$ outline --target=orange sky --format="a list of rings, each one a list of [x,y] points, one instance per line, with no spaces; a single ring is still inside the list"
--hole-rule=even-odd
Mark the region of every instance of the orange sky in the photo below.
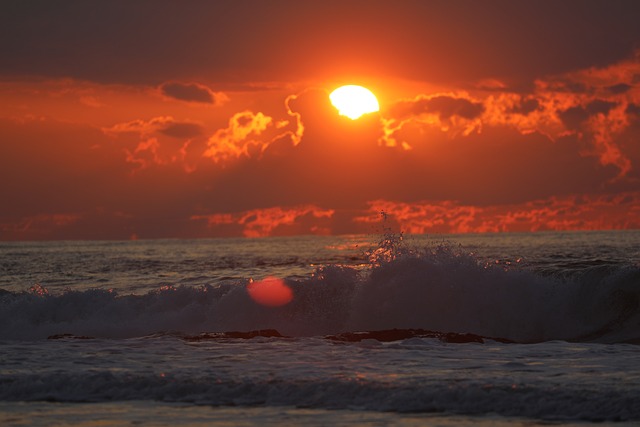
[[[640,228],[640,3],[633,1],[427,1],[243,1],[224,2],[122,1],[3,1],[0,17],[0,240],[108,239],[362,233],[379,231],[380,211],[384,210],[397,228],[410,233],[478,232]],[[381,110],[354,121],[339,115],[327,95],[342,84],[363,84],[377,95]]]

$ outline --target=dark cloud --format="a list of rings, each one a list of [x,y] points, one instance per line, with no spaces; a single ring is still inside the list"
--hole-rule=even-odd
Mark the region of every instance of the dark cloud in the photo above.
[[[442,132],[417,128],[398,135],[414,147],[409,156],[412,160],[402,165],[393,165],[388,169],[396,171],[393,176],[388,177],[390,194],[384,197],[393,200],[414,201],[421,200],[457,200],[476,205],[515,203],[554,195],[580,193],[596,188],[615,176],[615,167],[598,167],[596,158],[582,156],[583,142],[575,135],[559,138],[554,142],[546,136],[536,132],[524,135],[512,129],[500,126],[492,127],[483,127],[482,132],[453,138]]]
[[[571,81],[566,80],[564,77],[553,79],[547,82],[548,89],[555,92],[567,92],[575,94],[587,94],[593,92],[592,88],[585,84],[581,82]]]
[[[572,130],[579,130],[585,122],[590,118],[588,117],[598,114],[607,115],[611,109],[615,107],[618,103],[603,100],[601,99],[596,99],[588,103],[585,107],[579,106],[571,107],[558,113],[559,117],[567,129]]]
[[[631,114],[640,115],[640,105],[635,104],[633,103],[629,103],[626,109],[626,113],[629,114]]]
[[[276,0],[265,2],[246,0],[223,2],[192,1],[188,6],[172,0],[128,0],[65,1],[32,0],[0,2],[0,74],[4,76],[25,76],[67,77],[101,82],[140,83],[156,86],[166,80],[203,79],[225,82],[256,81],[287,81],[318,76],[329,68],[335,74],[392,76],[431,81],[471,81],[486,78],[505,78],[507,82],[529,81],[542,76],[612,63],[628,56],[637,45],[640,35],[637,19],[640,13],[640,3],[632,1],[566,0],[561,2],[494,0],[483,2],[460,0],[452,2],[407,0],[401,4],[379,0],[337,0],[313,1]]]
[[[454,98],[446,96],[437,96],[429,100],[425,106],[430,112],[437,112],[440,116],[442,118],[448,119],[455,115],[467,119],[472,119],[480,116],[484,110],[484,105],[480,102],[475,102],[461,98]]]
[[[192,83],[168,82],[160,86],[160,91],[166,96],[180,100],[189,102],[212,103],[216,103],[216,96],[210,89],[203,85]]]
[[[566,128],[570,130],[577,130],[581,128],[582,124],[588,120],[589,114],[586,109],[581,106],[575,106],[559,112],[559,117]]]
[[[634,87],[625,83],[620,83],[607,87],[607,90],[614,95],[626,93],[631,89]]]
[[[527,115],[539,109],[540,108],[540,104],[538,100],[534,98],[528,98],[521,100],[521,102],[508,110],[507,112],[513,114]]]
[[[191,138],[199,136],[203,134],[203,130],[202,126],[194,123],[182,122],[175,122],[173,123],[169,123],[165,126],[159,129],[158,128],[158,132],[171,137],[178,138]]]
[[[612,109],[617,105],[617,103],[604,100],[600,99],[595,99],[589,103],[586,107],[586,111],[589,115],[602,114],[606,115]]]
[[[467,119],[473,119],[478,117],[484,112],[484,105],[480,102],[475,102],[465,98],[457,98],[449,96],[436,96],[434,97],[419,97],[413,100],[407,101],[401,101],[390,108],[389,113],[392,117],[400,119],[425,114],[436,114],[442,119],[447,120],[454,116],[458,116]]]

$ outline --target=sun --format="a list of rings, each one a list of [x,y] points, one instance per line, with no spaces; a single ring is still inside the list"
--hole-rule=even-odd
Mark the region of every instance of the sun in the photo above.
[[[353,120],[357,119],[363,115],[379,111],[379,106],[377,98],[371,91],[364,87],[356,85],[345,85],[334,90],[329,96],[331,103],[338,109],[339,114],[347,117]]]

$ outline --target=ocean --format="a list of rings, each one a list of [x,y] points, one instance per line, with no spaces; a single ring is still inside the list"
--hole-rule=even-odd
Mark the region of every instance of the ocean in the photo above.
[[[0,242],[0,425],[94,425],[286,425],[513,426],[609,424],[636,425],[640,422],[640,231],[600,231],[406,236],[395,234],[340,236],[311,236],[235,239],[41,242]]]

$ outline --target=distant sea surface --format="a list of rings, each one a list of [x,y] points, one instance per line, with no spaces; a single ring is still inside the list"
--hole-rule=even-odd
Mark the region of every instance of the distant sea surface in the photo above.
[[[640,422],[640,231],[604,231],[408,236],[394,234],[323,237],[317,236],[253,239],[39,242],[0,242],[0,425],[343,425],[579,425],[596,422],[636,425]]]

